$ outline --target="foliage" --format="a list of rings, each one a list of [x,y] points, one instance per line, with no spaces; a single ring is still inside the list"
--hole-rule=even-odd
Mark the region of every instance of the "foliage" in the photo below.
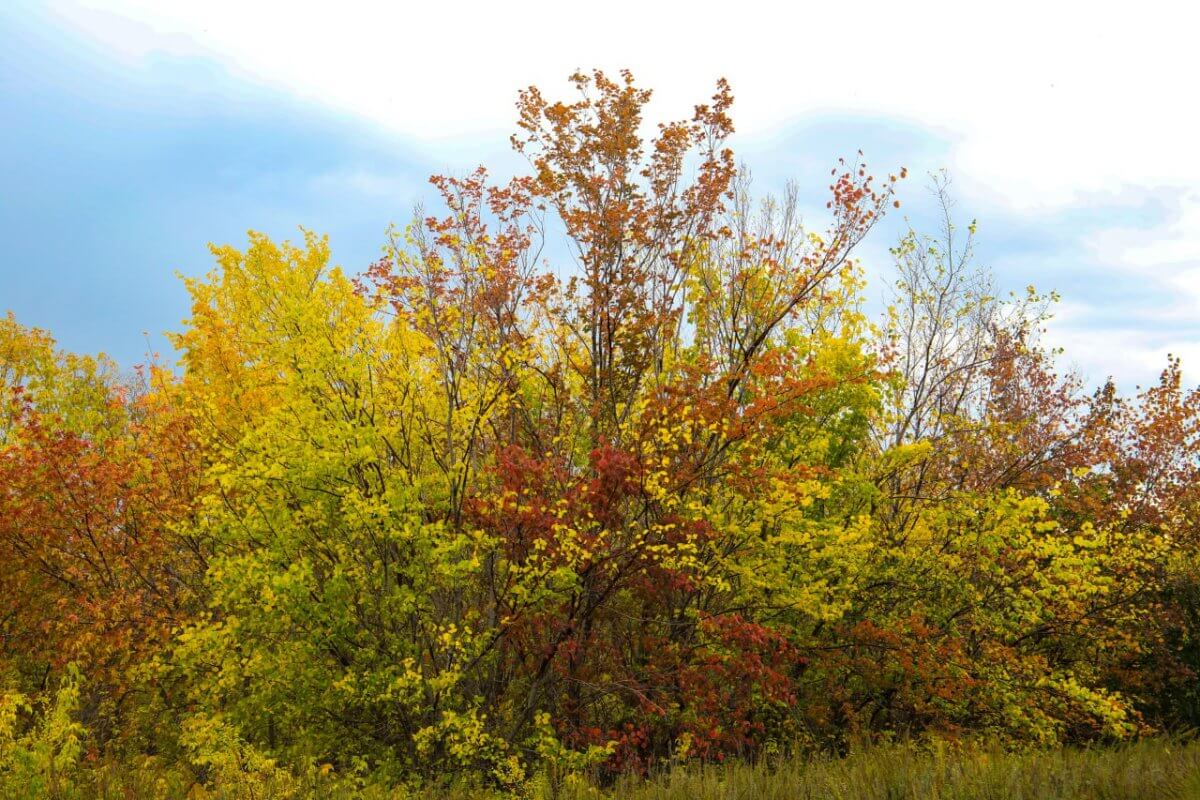
[[[0,795],[6,798],[46,798],[63,799],[76,796],[75,776],[83,747],[84,729],[75,719],[79,706],[79,673],[73,665],[56,691],[38,709],[19,693],[8,692],[0,696]],[[33,715],[32,725],[25,720]]]
[[[643,138],[649,91],[599,72],[572,76],[577,100],[552,103],[533,87],[520,94],[515,144],[531,171],[495,186],[485,170],[432,180],[445,208],[390,232],[382,258],[358,275],[331,266],[328,242],[309,231],[297,245],[251,233],[248,248],[214,247],[215,269],[189,282],[192,317],[174,337],[179,369],[151,365],[125,381],[108,361],[60,353],[45,332],[0,323],[0,377],[6,397],[0,433],[0,671],[19,692],[4,702],[4,775],[87,774],[92,786],[139,796],[256,797],[450,791],[455,785],[550,796],[675,764],[846,749],[903,736],[944,743],[985,737],[1016,746],[1117,740],[1196,720],[1199,393],[1183,388],[1179,361],[1171,360],[1158,385],[1126,399],[1109,383],[1090,396],[1039,340],[1054,295],[998,298],[953,219],[944,178],[934,183],[947,215],[939,236],[908,232],[893,251],[898,279],[887,316],[876,324],[863,313],[864,269],[853,253],[894,200],[901,173],[878,183],[859,159],[833,169],[827,228],[805,228],[796,191],[757,202],[729,147],[732,96],[726,83],[690,116]],[[68,663],[80,663],[87,680],[64,679]]]

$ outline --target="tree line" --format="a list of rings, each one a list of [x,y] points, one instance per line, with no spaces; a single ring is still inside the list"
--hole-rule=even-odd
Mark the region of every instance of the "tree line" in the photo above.
[[[1043,744],[1116,740],[1197,724],[1200,392],[1183,387],[1179,360],[1168,360],[1158,384],[1125,396],[1110,382],[1091,392],[1040,338],[1054,295],[1001,296],[972,254],[975,225],[956,225],[944,182],[935,187],[946,217],[933,234],[910,231],[891,249],[897,280],[883,318],[864,312],[865,274],[854,251],[895,201],[904,170],[878,180],[858,158],[832,170],[825,226],[806,228],[796,190],[758,200],[730,148],[732,93],[725,82],[690,118],[645,129],[649,92],[622,75],[575,74],[576,97],[554,102],[533,87],[520,94],[514,147],[528,159],[528,172],[498,184],[485,171],[432,179],[442,205],[388,234],[382,259],[356,275],[331,266],[327,240],[307,232],[297,245],[251,234],[247,248],[214,247],[215,269],[187,282],[192,316],[172,339],[179,366],[148,365],[130,379],[104,358],[63,353],[45,332],[0,319],[0,681],[0,779],[62,785],[68,772],[113,762],[175,775],[197,787],[317,777],[364,786],[436,785],[453,774],[518,791],[535,774],[642,772],[681,759],[717,760],[905,737]]]

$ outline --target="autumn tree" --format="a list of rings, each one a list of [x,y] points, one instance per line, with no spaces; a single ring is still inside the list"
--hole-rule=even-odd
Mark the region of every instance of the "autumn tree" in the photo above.
[[[146,720],[143,709],[161,702],[164,689],[143,668],[150,659],[164,655],[174,626],[184,623],[194,608],[204,567],[205,547],[184,529],[198,485],[200,465],[187,420],[170,404],[169,376],[152,369],[145,376],[155,387],[122,382],[110,362],[60,353],[45,332],[20,326],[10,318],[0,329],[0,374],[4,379],[6,421],[0,446],[0,472],[4,513],[0,515],[0,558],[6,566],[0,579],[0,660],[6,678],[22,691],[42,691],[57,685],[69,663],[87,665],[80,712],[95,735],[94,746],[136,731]]]
[[[884,320],[864,314],[865,269],[855,250],[895,200],[903,171],[876,182],[860,154],[833,167],[824,221],[802,219],[799,188],[761,199],[732,154],[732,92],[725,82],[685,120],[650,125],[650,94],[628,74],[574,74],[572,99],[557,102],[532,87],[519,94],[514,145],[530,169],[498,185],[485,170],[431,178],[438,205],[388,234],[381,259],[359,273],[332,265],[328,240],[306,230],[295,245],[251,233],[247,247],[213,246],[214,269],[187,282],[192,315],[173,339],[180,363],[123,378],[108,360],[62,354],[47,333],[0,321],[0,692],[6,753],[42,747],[53,770],[122,757],[161,791],[293,796],[306,787],[355,792],[466,780],[520,792],[580,771],[602,779],[676,760],[759,756],[767,749],[833,749],[888,736],[973,738],[1042,744],[1126,737],[1195,719],[1198,607],[1195,570],[1200,400],[1173,359],[1156,386],[1126,398],[1111,383],[1090,394],[1043,339],[1054,295],[999,296],[990,273],[974,261],[975,224],[958,227],[944,178],[934,178],[942,229],[931,236],[911,228],[892,251],[898,280]]]

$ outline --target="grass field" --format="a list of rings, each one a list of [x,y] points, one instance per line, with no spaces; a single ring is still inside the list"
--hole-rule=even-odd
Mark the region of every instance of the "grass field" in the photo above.
[[[556,792],[546,785],[540,795],[570,800],[589,798],[628,798],[638,800],[900,800],[1154,800],[1173,798],[1200,798],[1200,744],[1153,740],[1117,747],[1085,750],[1069,749],[1020,753],[984,750],[964,752],[923,752],[901,747],[879,749],[839,759],[787,762],[773,768],[740,764],[678,769],[646,781],[624,782],[605,791],[570,781]]]
[[[255,777],[238,769],[205,786],[178,771],[128,770],[127,764],[85,771],[51,792],[0,782],[2,800],[39,800],[46,797],[73,800],[285,800],[312,798],[327,800],[573,800],[923,800],[1200,800],[1200,742],[1163,739],[1089,749],[1068,748],[1014,753],[999,749],[891,746],[862,751],[846,757],[786,760],[774,765],[738,763],[680,767],[643,779],[625,778],[611,786],[599,787],[579,777],[555,781],[543,776],[532,781],[521,791],[507,794],[476,788],[431,788],[412,794],[401,789],[355,786],[330,775]]]

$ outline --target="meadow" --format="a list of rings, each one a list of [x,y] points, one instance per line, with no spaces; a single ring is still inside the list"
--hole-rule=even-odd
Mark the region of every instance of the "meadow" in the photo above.
[[[648,777],[626,777],[602,788],[584,776],[540,776],[527,787],[528,800],[843,800],[1189,800],[1200,796],[1200,746],[1196,742],[1158,738],[1117,746],[1089,748],[1058,748],[1019,752],[980,746],[878,746],[843,757],[778,759],[753,765],[737,759],[725,764],[667,766]],[[119,768],[89,773],[94,783],[61,787],[60,797],[76,797],[82,800],[122,800],[189,797],[228,800],[310,797],[331,800],[501,800],[512,795],[492,790],[459,786],[435,790],[413,791],[364,786],[339,788],[318,776],[302,782],[242,782],[206,789],[198,783],[146,773],[136,777]],[[31,798],[44,795],[11,792],[4,797]]]
[[[775,766],[749,766],[743,763],[678,769],[648,781],[626,781],[606,791],[570,785],[557,795],[565,800],[620,798],[639,800],[1113,800],[1183,799],[1200,797],[1200,745],[1152,739],[1123,747],[1087,749],[1062,749],[1017,753],[1000,750],[921,751],[900,747],[884,747],[843,758],[811,761],[789,760]]]

